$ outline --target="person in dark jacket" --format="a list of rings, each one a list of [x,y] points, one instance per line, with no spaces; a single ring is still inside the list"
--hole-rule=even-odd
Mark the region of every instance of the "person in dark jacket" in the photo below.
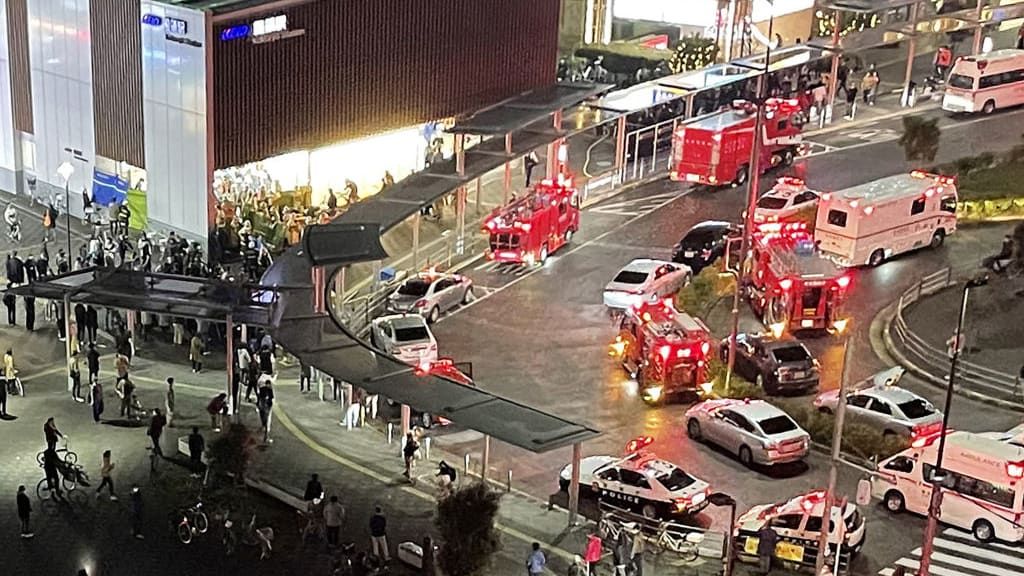
[[[143,503],[141,491],[137,485],[133,485],[131,491],[132,530],[134,537],[138,539],[144,539],[142,532],[143,510]]]
[[[760,574],[765,575],[771,571],[772,561],[774,557],[778,540],[778,534],[770,524],[766,523],[758,532],[757,554],[759,563]]]
[[[50,275],[49,264],[49,258],[45,245],[43,250],[35,260],[36,271],[37,277],[41,279]]]
[[[30,526],[30,517],[32,510],[31,501],[26,492],[26,487],[21,484],[18,488],[16,499],[18,514],[21,526],[20,534],[22,538],[26,539],[34,536]]]
[[[28,331],[34,331],[35,313],[35,298],[31,296],[25,296],[24,300],[25,316],[25,324]]]
[[[35,281],[37,277],[37,272],[35,259],[30,255],[23,263],[24,268],[24,272],[28,283],[31,283]]]
[[[200,434],[198,426],[193,426],[191,434],[188,437],[188,444],[190,460],[190,464],[192,469],[192,477],[200,477],[200,471],[204,468],[202,457],[205,450],[205,438]]]
[[[77,329],[77,338],[80,343],[86,341],[87,329],[87,315],[85,305],[79,302],[74,307],[74,316]]]
[[[98,323],[98,313],[96,309],[90,305],[86,305],[86,322],[88,334],[88,341],[91,343],[95,343],[97,339]]]
[[[16,298],[13,293],[8,292],[3,295],[3,303],[7,310],[8,323],[13,326],[16,325]],[[13,288],[13,283],[8,283],[8,289]]]
[[[96,349],[94,344],[90,343],[87,355],[87,363],[89,375],[89,382],[96,382],[100,368],[100,354]]]
[[[371,550],[372,554],[386,562],[390,560],[390,556],[386,536],[387,521],[380,506],[375,506],[375,512],[369,522],[369,526],[371,537]]]
[[[318,474],[312,474],[310,479],[307,483],[304,494],[304,501],[309,502],[313,501],[314,499],[322,497],[324,493],[323,488],[318,478]]]

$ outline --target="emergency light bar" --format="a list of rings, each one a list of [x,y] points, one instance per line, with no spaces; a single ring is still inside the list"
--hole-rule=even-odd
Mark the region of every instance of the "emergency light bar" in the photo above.
[[[910,173],[911,177],[921,179],[933,179],[944,185],[952,185],[956,183],[956,178],[951,176],[946,176],[928,172],[921,170],[915,170]]]
[[[635,454],[653,443],[653,438],[649,436],[641,436],[629,441],[625,446],[625,454],[630,455]]]

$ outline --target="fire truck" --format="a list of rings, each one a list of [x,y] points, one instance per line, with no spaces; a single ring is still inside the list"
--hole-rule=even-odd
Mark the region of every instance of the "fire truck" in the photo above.
[[[672,160],[670,176],[673,180],[715,186],[734,184],[738,186],[744,184],[750,176],[750,162],[757,107],[750,102],[736,101],[730,109],[677,127],[673,136]],[[775,166],[792,164],[802,142],[803,113],[798,101],[771,98],[765,101],[764,129],[759,168],[763,173]]]
[[[754,233],[748,268],[746,289],[749,302],[756,313],[760,315],[764,324],[777,336],[787,332],[802,330],[824,330],[841,332],[848,323],[842,311],[851,281],[850,273],[819,253],[805,222],[775,223],[760,224]]]
[[[710,331],[702,321],[685,313],[676,311],[670,299],[650,303],[645,302],[628,308],[620,322],[619,333],[611,347],[611,355],[619,358],[624,368],[637,383],[639,392],[644,401],[653,405],[674,396],[695,396],[707,381],[707,360],[711,345]]]
[[[571,179],[560,175],[557,180],[546,179],[533,187],[527,195],[493,211],[485,221],[482,231],[489,235],[489,244],[486,253],[487,258],[499,262],[509,262],[531,264],[544,262],[548,256],[570,241],[579,228],[580,220],[580,199]]]

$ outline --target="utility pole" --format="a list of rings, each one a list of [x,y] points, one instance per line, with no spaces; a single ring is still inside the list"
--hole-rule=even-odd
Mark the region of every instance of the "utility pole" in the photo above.
[[[816,559],[815,574],[821,574],[825,561],[825,554],[828,548],[828,540],[831,515],[834,501],[841,450],[841,444],[847,403],[846,394],[849,367],[854,345],[854,335],[848,323],[844,326],[845,333],[843,361],[838,401],[835,416],[828,482],[825,494],[818,553]],[[841,549],[841,542],[837,543],[836,561],[838,564],[838,556]]]
[[[751,245],[753,229],[753,216],[756,206],[760,182],[760,171],[761,153],[764,135],[764,107],[766,78],[771,61],[771,46],[769,42],[765,55],[765,68],[757,77],[755,120],[751,157],[747,168],[748,178],[748,190],[740,255],[738,259],[739,269],[736,280],[732,306],[732,323],[729,341],[725,390],[728,392],[735,363],[737,337],[739,326],[739,301],[746,270],[745,261]],[[774,17],[769,19],[768,39],[772,38]]]
[[[840,12],[837,8],[834,12],[834,22],[832,38],[832,42],[833,56],[831,65],[826,109],[821,111],[821,115],[819,119],[819,123],[822,127],[826,122],[831,122],[832,117],[834,110],[835,101],[838,90],[838,73],[840,60],[843,56],[840,50]]]
[[[904,106],[909,106],[912,100],[910,92],[910,88],[912,80],[912,72],[914,60],[916,55],[917,37],[917,26],[919,21],[920,7],[920,0],[916,0],[911,7],[911,31],[908,41],[908,52],[903,93],[903,99]]]

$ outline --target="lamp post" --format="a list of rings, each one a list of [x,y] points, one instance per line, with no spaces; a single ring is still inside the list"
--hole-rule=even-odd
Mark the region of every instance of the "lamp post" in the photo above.
[[[825,553],[828,548],[828,537],[830,533],[830,524],[838,473],[838,465],[840,461],[841,445],[847,403],[846,392],[848,373],[853,346],[853,337],[848,320],[841,320],[834,323],[837,333],[846,333],[843,348],[843,364],[840,377],[840,386],[835,416],[828,482],[824,497],[824,502],[815,568],[815,574],[821,574],[825,561]],[[837,545],[837,563],[841,541]]]
[[[932,485],[928,516],[925,530],[918,576],[930,576],[930,565],[934,538],[940,513],[942,498],[941,485],[945,478],[942,468],[942,464],[952,399],[955,385],[956,375],[961,348],[961,342],[963,326],[965,319],[970,289],[986,285],[989,279],[987,275],[981,275],[967,281],[963,286],[960,310],[951,357],[951,363],[946,392],[943,414],[942,427],[938,441],[937,455],[933,474],[930,480]]]
[[[736,347],[739,325],[739,301],[745,274],[745,259],[749,250],[752,238],[753,216],[756,206],[760,181],[760,166],[763,138],[764,114],[763,105],[766,80],[771,61],[772,45],[768,42],[765,54],[765,68],[757,77],[756,100],[756,114],[751,155],[748,167],[748,191],[740,255],[738,259],[739,267],[731,310],[732,322],[729,340],[725,389],[728,392],[735,363]],[[770,2],[773,9],[769,20],[768,35],[769,41],[773,35],[774,13],[774,2]]]
[[[72,256],[71,224],[70,211],[70,180],[75,171],[74,167],[70,161],[65,161],[57,168],[57,173],[64,180],[65,186],[65,206],[67,233],[67,255],[70,263]]]
[[[726,547],[723,576],[731,576],[733,568],[734,548],[735,543],[734,536],[734,531],[736,520],[736,501],[730,496],[724,493],[718,492],[709,495],[709,500],[712,505],[720,507],[727,506],[730,508],[730,520],[725,543]]]

